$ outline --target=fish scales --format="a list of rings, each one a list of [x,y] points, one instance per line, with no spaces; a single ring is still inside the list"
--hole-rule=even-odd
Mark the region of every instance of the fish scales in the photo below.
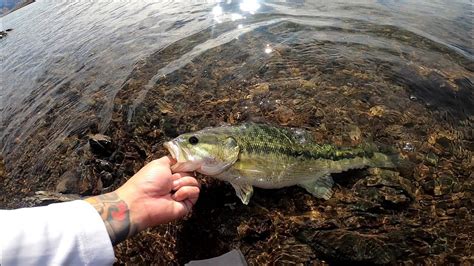
[[[233,165],[227,175],[232,177],[238,175],[246,175],[248,181],[257,186],[267,188],[277,188],[287,186],[295,182],[295,177],[302,179],[309,179],[312,175],[296,173],[290,167],[306,161],[315,161],[314,165],[318,165],[330,169],[335,169],[339,167],[335,161],[345,159],[356,159],[367,154],[364,150],[359,149],[355,152],[350,150],[337,150],[334,146],[328,145],[317,145],[313,143],[300,143],[294,137],[294,133],[289,130],[269,127],[260,125],[251,125],[240,128],[238,134],[234,134],[236,140],[241,150],[238,161]],[[246,169],[258,168],[262,171],[253,171],[252,175],[246,174]]]
[[[331,145],[320,145],[313,143],[302,144],[292,136],[294,133],[288,130],[276,128],[272,128],[267,126],[253,126],[249,126],[249,130],[242,129],[236,131],[236,140],[243,149],[243,152],[264,154],[268,156],[268,153],[279,154],[297,158],[304,160],[319,159],[325,159],[337,161],[344,159],[349,159],[357,157],[367,157],[369,158],[373,156],[373,152],[370,147],[358,147],[351,149],[344,148],[339,149]]]
[[[278,188],[295,185],[301,186],[316,197],[327,199],[331,197],[333,181],[330,174],[342,172],[351,169],[370,166],[389,167],[393,166],[388,156],[375,151],[374,147],[370,145],[361,145],[357,147],[338,147],[333,145],[315,143],[308,134],[303,131],[275,127],[259,124],[246,124],[238,126],[229,126],[205,129],[200,131],[181,135],[177,138],[165,144],[168,149],[177,162],[172,168],[175,171],[197,171],[228,182],[233,186],[237,194],[244,204],[248,203],[253,191],[253,186],[264,188]]]

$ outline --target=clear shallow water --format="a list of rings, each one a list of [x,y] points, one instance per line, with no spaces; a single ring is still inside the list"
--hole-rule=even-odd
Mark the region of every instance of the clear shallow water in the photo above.
[[[110,1],[94,3],[80,1],[66,4],[59,2],[38,1],[34,4],[1,19],[3,28],[14,28],[15,32],[2,41],[2,88],[0,96],[2,118],[10,120],[2,134],[3,151],[16,138],[25,138],[35,133],[37,119],[51,108],[64,108],[69,111],[66,116],[53,122],[59,133],[67,134],[83,121],[76,116],[91,109],[86,103],[92,99],[94,94],[100,92],[102,102],[94,106],[93,113],[97,114],[101,129],[105,129],[111,117],[112,100],[128,75],[137,63],[151,53],[158,51],[184,37],[210,27],[219,27],[219,23],[235,19],[237,27],[203,41],[201,46],[161,69],[154,70],[158,76],[171,72],[196,56],[212,47],[222,45],[247,32],[256,30],[259,26],[277,23],[283,20],[321,27],[321,29],[304,35],[304,39],[325,40],[336,43],[361,44],[368,45],[377,52],[382,48],[395,51],[401,50],[406,53],[421,53],[416,57],[424,63],[438,67],[441,71],[458,72],[460,76],[467,76],[466,69],[472,68],[472,22],[473,16],[471,4],[467,1],[449,2],[449,9],[444,1],[354,1],[350,5],[342,1],[317,1],[296,1],[293,5],[282,2],[255,3],[251,1],[226,4],[203,1],[190,2],[168,1],[157,3],[142,1],[127,5],[120,1]],[[412,34],[424,42],[432,42],[433,51],[414,48],[415,43],[405,43],[379,32],[375,34],[369,31],[379,25],[386,27],[392,26],[403,32],[399,38],[410,38],[402,34]],[[85,83],[79,97],[73,101],[53,95],[64,83],[72,87]],[[282,43],[299,41],[290,33],[277,40]],[[378,58],[380,54],[373,55],[369,52],[363,56]],[[404,60],[397,58],[380,58],[386,60]],[[266,47],[255,47],[257,53]],[[446,52],[455,58],[445,57]]]
[[[234,123],[254,120],[310,129],[318,140],[347,145],[368,137],[403,151],[406,146],[417,169],[411,178],[416,189],[424,192],[416,196],[417,202],[433,196],[451,196],[467,187],[472,166],[473,70],[473,10],[470,1],[350,1],[310,1],[278,2],[232,1],[220,3],[209,1],[126,2],[116,1],[63,3],[50,1],[39,1],[2,18],[2,29],[13,28],[7,37],[1,40],[2,80],[0,94],[0,146],[8,174],[2,192],[5,206],[37,190],[58,190],[58,183],[71,177],[71,169],[75,169],[73,177],[79,184],[65,191],[87,195],[101,192],[104,187],[117,185],[140,167],[143,162],[164,153],[160,143],[179,133],[225,122]],[[282,250],[272,253],[262,239],[243,230],[243,236],[257,237],[253,243],[248,243],[223,230],[240,226],[220,220],[223,232],[210,238],[215,250],[207,252],[197,250],[181,260],[205,257],[227,248],[220,239],[233,239],[227,245],[240,246],[256,262],[269,262],[280,256],[293,261],[296,257],[280,255],[295,247],[292,238],[282,241],[281,227],[267,229]],[[119,147],[120,158],[98,158],[111,164],[112,183],[88,148],[88,135],[100,132],[110,135]],[[210,183],[210,193],[203,193],[201,206],[188,226],[202,226],[202,221],[209,210],[221,211],[224,217],[252,217],[247,211],[241,208],[229,213],[226,208],[212,202],[232,203],[233,197],[217,193]],[[309,211],[265,201],[275,197],[273,193],[264,192],[260,203],[270,209],[269,213],[251,210],[273,221],[281,209],[292,210],[284,214],[287,219]],[[177,236],[194,243],[185,226],[172,237],[171,244],[158,251],[190,250],[187,244],[176,240]],[[278,193],[290,203],[292,198],[308,200],[301,193],[296,197],[288,196],[293,190]],[[462,187],[446,189],[440,178],[445,177]],[[309,256],[308,246],[298,246],[300,253]],[[311,208],[323,203],[308,201]],[[180,260],[168,254],[167,261]],[[433,165],[426,162],[433,160],[441,162]],[[211,192],[221,195],[213,199]]]

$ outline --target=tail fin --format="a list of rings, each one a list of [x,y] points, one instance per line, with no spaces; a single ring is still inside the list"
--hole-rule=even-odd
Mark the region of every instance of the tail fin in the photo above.
[[[399,160],[398,155],[387,155],[383,153],[378,152],[374,152],[374,153],[370,160],[370,167],[389,168],[396,168],[397,164]]]
[[[395,169],[399,172],[405,176],[409,176],[412,175],[414,168],[414,163],[403,157],[399,154],[392,154],[388,155],[380,152],[375,152],[372,158],[369,166],[374,167]]]
[[[399,152],[395,148],[390,146],[378,145],[372,142],[367,142],[358,146],[363,150],[364,150],[368,157],[370,157],[369,167],[390,168],[397,168],[414,167],[407,159],[403,158]]]

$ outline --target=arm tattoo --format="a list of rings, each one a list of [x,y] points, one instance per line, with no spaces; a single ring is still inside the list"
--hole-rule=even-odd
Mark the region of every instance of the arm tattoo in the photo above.
[[[119,198],[115,192],[105,194],[96,196],[84,199],[89,203],[97,210],[103,220],[110,238],[113,245],[115,245],[129,237],[135,234],[137,230],[131,222],[129,208],[125,201]]]

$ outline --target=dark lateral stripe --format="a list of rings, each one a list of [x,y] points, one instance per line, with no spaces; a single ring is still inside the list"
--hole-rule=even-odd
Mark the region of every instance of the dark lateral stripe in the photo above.
[[[294,137],[293,133],[285,129],[276,128],[265,125],[252,124],[244,130],[240,132],[236,138],[244,152],[260,154],[279,154],[285,156],[302,159],[324,159],[336,161],[346,159],[350,159],[358,157],[362,157],[371,158],[374,153],[368,148],[363,148],[362,146],[345,149],[340,149],[331,145],[320,145],[316,144],[300,145]]]
[[[292,147],[288,147],[279,145],[270,145],[263,143],[254,143],[252,144],[248,143],[248,145],[243,145],[244,152],[260,154],[269,154],[269,153],[282,155],[295,158],[313,160],[319,159],[323,159],[336,161],[346,159],[352,159],[358,157],[364,157],[371,158],[374,154],[359,148],[355,148],[354,150],[339,150],[332,146],[326,145],[322,146],[314,145],[311,150],[307,149],[296,149]]]

